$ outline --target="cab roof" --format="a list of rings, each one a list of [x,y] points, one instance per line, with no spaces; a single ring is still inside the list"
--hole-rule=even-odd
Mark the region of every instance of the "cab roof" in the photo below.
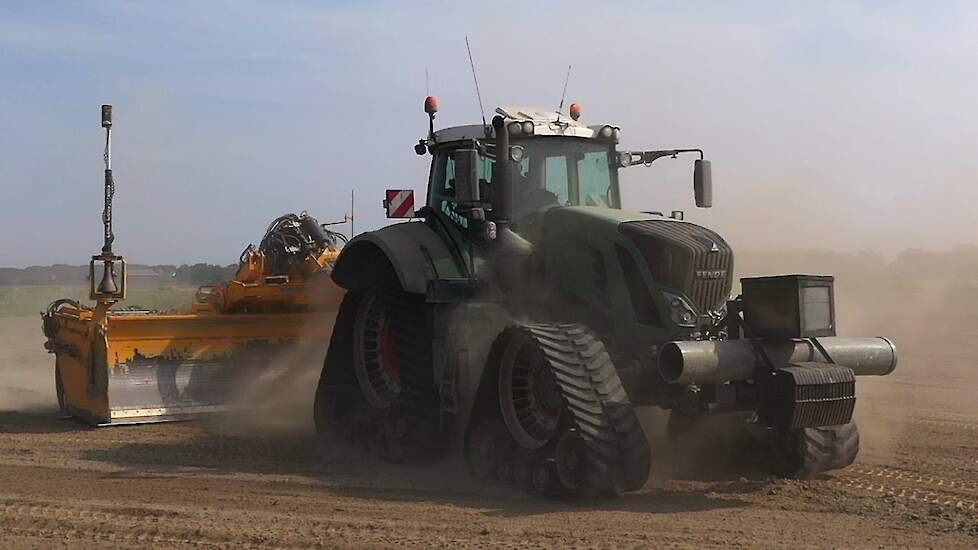
[[[564,114],[560,114],[555,111],[538,108],[515,106],[501,106],[494,111],[509,121],[516,121],[521,122],[528,121],[534,123],[534,136],[560,136],[585,138],[589,139],[596,137],[597,131],[604,125],[586,126]],[[484,126],[480,124],[450,127],[441,129],[434,132],[435,143],[441,143],[490,138],[495,135],[491,125]]]

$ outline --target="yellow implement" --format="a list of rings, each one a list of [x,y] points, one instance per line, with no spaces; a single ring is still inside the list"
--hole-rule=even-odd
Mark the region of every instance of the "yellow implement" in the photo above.
[[[111,258],[123,266],[121,284],[116,283],[112,266],[108,266],[99,287],[95,287],[95,265],[106,260],[100,255],[92,259],[91,296],[97,302],[93,308],[71,300],[57,300],[42,317],[47,349],[55,355],[57,394],[63,413],[96,425],[177,420],[248,405],[235,398],[243,387],[258,378],[274,380],[289,376],[291,366],[303,364],[303,358],[321,354],[332,330],[335,315],[344,293],[328,275],[339,252],[340,235],[326,230],[311,216],[289,214],[274,221],[258,249],[250,245],[242,255],[236,278],[217,287],[202,287],[188,311],[176,313],[108,309],[125,295],[124,261],[119,255]],[[111,295],[103,292],[106,278],[111,279]]]
[[[194,311],[177,314],[162,314],[144,311],[110,313],[99,318],[99,312],[74,303],[62,302],[52,313],[45,316],[44,327],[49,336],[48,347],[56,356],[56,379],[59,403],[65,413],[97,425],[181,419],[204,413],[224,411],[235,405],[235,391],[259,373],[274,368],[287,377],[289,365],[276,364],[277,360],[293,362],[296,354],[316,352],[316,343],[327,342],[335,314],[333,308],[313,313],[276,313],[226,314],[210,311]]]

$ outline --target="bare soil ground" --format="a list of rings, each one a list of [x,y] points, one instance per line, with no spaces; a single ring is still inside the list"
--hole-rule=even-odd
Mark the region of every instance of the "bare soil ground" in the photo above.
[[[333,453],[325,459],[310,431],[311,385],[289,400],[288,415],[307,415],[284,424],[281,417],[91,429],[75,422],[56,419],[52,357],[43,354],[39,318],[0,318],[0,548],[235,547],[608,547],[957,547],[978,548],[978,313],[975,288],[970,288],[961,304],[961,291],[909,302],[877,289],[840,289],[840,303],[862,296],[879,315],[840,311],[846,334],[892,334],[902,349],[900,368],[889,378],[860,379],[857,412],[863,448],[855,466],[808,481],[775,479],[754,471],[674,477],[676,458],[661,437],[662,415],[645,415],[657,460],[652,481],[644,491],[621,498],[581,503],[548,502],[469,478],[456,458],[424,469],[389,466],[353,454]]]

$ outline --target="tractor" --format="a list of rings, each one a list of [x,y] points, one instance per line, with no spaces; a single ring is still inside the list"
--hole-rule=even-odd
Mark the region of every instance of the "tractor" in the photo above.
[[[568,112],[500,106],[491,122],[434,130],[437,100],[427,97],[428,133],[414,149],[431,160],[425,205],[415,209],[411,190],[387,191],[387,215],[407,220],[355,236],[341,252],[332,271],[333,281],[347,291],[338,312],[313,406],[316,429],[326,441],[351,444],[397,462],[427,462],[454,451],[463,454],[472,473],[519,486],[531,493],[556,497],[601,493],[622,494],[644,487],[654,458],[635,407],[657,407],[671,412],[670,426],[713,415],[734,415],[768,435],[778,474],[805,477],[852,464],[858,450],[858,432],[853,421],[856,375],[887,375],[896,367],[896,349],[888,338],[836,336],[834,278],[820,274],[742,278],[740,295],[733,297],[733,251],[720,234],[684,220],[682,213],[639,212],[622,209],[619,171],[686,154],[695,155],[692,178],[696,207],[712,206],[712,167],[701,149],[634,151],[619,148],[619,126],[582,124],[580,104],[572,104]]]

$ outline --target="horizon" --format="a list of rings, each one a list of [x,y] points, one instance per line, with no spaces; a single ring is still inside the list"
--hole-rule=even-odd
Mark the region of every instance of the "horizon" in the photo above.
[[[942,255],[950,259],[959,258],[963,255],[978,258],[978,245],[963,245],[954,246],[945,250],[914,248],[907,248],[891,256],[880,254],[870,250],[843,251],[827,249],[806,248],[786,249],[758,249],[734,250],[738,254],[754,260],[758,257],[771,255],[823,257],[830,256],[836,259],[852,259],[876,263],[886,266],[892,266],[907,256],[917,254]],[[127,257],[127,264],[131,267],[172,267],[176,268],[197,265],[209,265],[225,268],[238,265],[239,261],[225,262],[193,261],[157,262],[138,260],[134,261]],[[88,269],[88,263],[75,263],[58,262],[49,264],[34,264],[23,266],[0,265],[0,270],[23,270],[62,267]]]

